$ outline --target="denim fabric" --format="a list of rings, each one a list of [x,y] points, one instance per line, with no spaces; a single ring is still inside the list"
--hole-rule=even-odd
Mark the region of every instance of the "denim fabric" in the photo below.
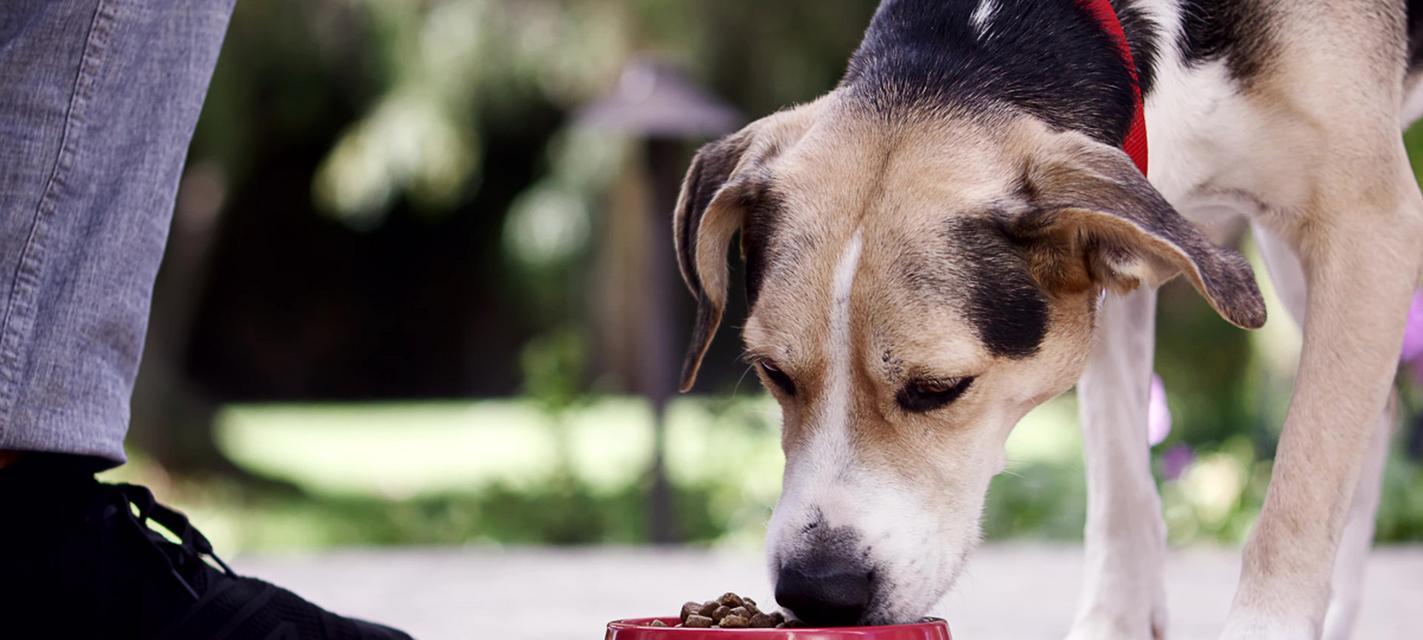
[[[121,464],[133,383],[143,345],[155,275],[161,260],[184,159],[235,0],[0,0],[0,449],[82,454]]]

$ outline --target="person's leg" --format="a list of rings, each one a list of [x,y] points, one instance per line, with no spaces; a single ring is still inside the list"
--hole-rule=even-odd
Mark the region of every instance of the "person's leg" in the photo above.
[[[234,0],[0,0],[0,522],[0,636],[23,638],[222,638],[409,639],[405,633],[332,614],[281,588],[231,572],[184,516],[157,503],[145,488],[97,483],[92,472],[121,463],[134,377],[141,354],[153,284],[162,255],[180,173]]]
[[[49,452],[94,457],[98,467],[121,463],[132,388],[143,344],[153,283],[162,256],[180,172],[235,0],[5,0],[0,5],[0,450]]]

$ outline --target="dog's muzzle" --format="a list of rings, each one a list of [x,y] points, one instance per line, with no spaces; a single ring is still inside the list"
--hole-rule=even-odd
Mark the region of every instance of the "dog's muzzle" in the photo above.
[[[860,551],[857,536],[847,531],[830,529],[822,525],[811,532],[800,552],[783,560],[777,570],[775,600],[805,623],[818,626],[842,626],[860,623],[873,598],[873,572]]]

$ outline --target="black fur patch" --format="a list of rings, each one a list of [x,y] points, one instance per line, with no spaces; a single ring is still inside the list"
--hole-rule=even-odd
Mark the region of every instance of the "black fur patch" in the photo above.
[[[1112,4],[1117,12],[1118,18],[1127,37],[1128,43],[1138,74],[1138,79],[1143,97],[1148,94],[1154,85],[1160,45],[1160,30],[1156,22],[1148,16],[1140,6],[1141,0],[1112,0]]]
[[[770,186],[758,190],[748,203],[746,218],[741,233],[741,240],[745,269],[747,301],[748,310],[754,308],[768,270],[775,259],[772,252],[776,250],[772,245],[782,218],[783,198]]]
[[[1268,26],[1273,22],[1261,0],[1183,0],[1179,9],[1182,16],[1182,30],[1180,43],[1183,59],[1187,65],[1195,66],[1224,57],[1233,78],[1246,85],[1270,63],[1277,47]]]
[[[954,217],[944,226],[942,250],[901,261],[900,275],[908,285],[932,299],[944,300],[960,309],[973,327],[979,339],[992,354],[999,357],[1026,358],[1036,354],[1047,332],[1050,317],[1047,299],[1031,275],[1019,249],[996,221],[988,218]]]
[[[961,106],[972,112],[984,112],[983,102],[1006,104],[1040,118],[1057,128],[1079,130],[1105,143],[1119,146],[1135,113],[1131,81],[1115,43],[1094,18],[1077,3],[1069,0],[999,0],[986,37],[980,37],[970,22],[979,0],[885,0],[878,10],[841,83],[874,110],[888,114],[902,114],[937,105]],[[1123,18],[1136,31],[1134,46],[1144,61],[1155,59],[1155,42],[1139,12],[1130,9]]]
[[[1423,0],[1406,0],[1405,7],[1406,14],[1407,36],[1408,67],[1410,72],[1415,71],[1423,62]]]
[[[1036,354],[1047,331],[1049,319],[1047,300],[1031,276],[1025,263],[1008,237],[992,221],[981,219],[961,219],[952,222],[948,234],[954,247],[962,253],[964,262],[970,266],[966,313],[986,347],[997,357],[1026,358]]]

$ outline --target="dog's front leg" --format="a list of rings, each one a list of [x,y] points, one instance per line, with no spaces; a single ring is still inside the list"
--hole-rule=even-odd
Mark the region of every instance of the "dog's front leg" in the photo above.
[[[1394,376],[1411,291],[1417,281],[1423,249],[1423,203],[1400,146],[1392,151],[1393,182],[1367,181],[1365,171],[1350,173],[1333,186],[1323,185],[1306,221],[1287,234],[1301,261],[1308,286],[1302,351],[1296,384],[1275,461],[1272,480],[1261,514],[1244,553],[1241,581],[1224,632],[1224,638],[1318,639],[1330,597],[1330,582],[1347,515]]]
[[[1376,514],[1379,503],[1383,472],[1387,458],[1389,440],[1397,414],[1397,393],[1390,396],[1388,406],[1374,428],[1364,466],[1361,471],[1340,543],[1331,585],[1332,593],[1324,628],[1323,640],[1348,640],[1354,637],[1354,629],[1362,602],[1364,575],[1375,532]]]
[[[1325,640],[1349,640],[1352,636],[1362,598],[1364,572],[1374,535],[1376,512],[1379,503],[1383,469],[1386,462],[1390,434],[1397,417],[1397,396],[1395,392],[1375,426],[1364,465],[1361,471],[1339,546],[1333,573],[1330,603],[1326,617],[1323,636]],[[1254,235],[1282,303],[1297,323],[1303,323],[1306,311],[1307,292],[1303,268],[1290,247],[1263,227],[1255,224]]]
[[[1165,622],[1165,598],[1163,582],[1165,528],[1150,465],[1147,437],[1148,403],[1154,348],[1155,289],[1144,287],[1126,295],[1107,294],[1099,310],[1095,341],[1087,367],[1078,385],[1089,498],[1086,528],[1086,577],[1081,601],[1069,640],[1143,640],[1163,637]]]

